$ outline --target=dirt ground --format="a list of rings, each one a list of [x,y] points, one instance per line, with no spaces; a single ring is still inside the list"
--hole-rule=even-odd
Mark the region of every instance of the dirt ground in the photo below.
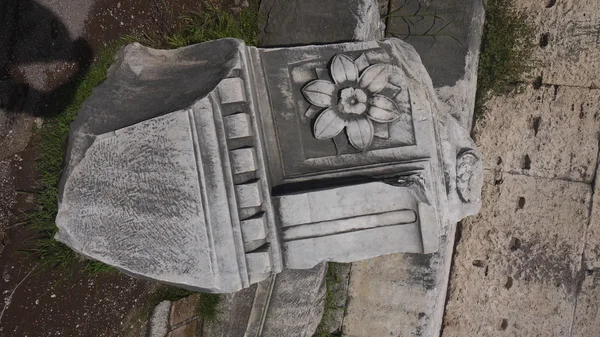
[[[34,256],[25,252],[33,247],[36,235],[27,226],[25,212],[34,207],[34,195],[37,189],[34,161],[41,145],[33,130],[42,124],[42,117],[59,111],[63,106],[57,103],[55,93],[86,69],[102,46],[126,34],[155,31],[165,32],[172,28],[177,17],[198,7],[200,2],[193,0],[179,0],[166,2],[159,0],[84,0],[73,2],[69,0],[9,0],[0,2],[0,124],[0,293],[4,303],[0,303],[0,337],[39,336],[122,336],[135,325],[146,324],[133,318],[136,308],[142,306],[153,284],[120,275],[90,276],[77,267],[68,272],[56,270],[42,274],[37,269],[38,262]]]

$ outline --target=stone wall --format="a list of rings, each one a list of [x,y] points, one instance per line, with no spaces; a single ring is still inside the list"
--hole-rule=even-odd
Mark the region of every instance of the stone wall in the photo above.
[[[500,97],[489,102],[487,112],[475,127],[476,141],[486,160],[486,177],[484,187],[484,207],[479,215],[463,221],[454,258],[443,329],[443,337],[532,336],[596,336],[600,327],[598,304],[600,296],[598,263],[600,236],[600,208],[597,179],[600,123],[600,92],[597,88],[600,72],[600,3],[592,0],[546,1],[516,0],[517,4],[525,11],[536,28],[537,46],[533,52],[538,61],[534,74],[542,86],[529,86],[513,97]]]

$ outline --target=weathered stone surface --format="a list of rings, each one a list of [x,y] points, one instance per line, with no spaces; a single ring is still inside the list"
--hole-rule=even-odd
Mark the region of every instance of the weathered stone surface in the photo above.
[[[355,337],[386,336],[435,336],[439,331],[439,325],[431,324],[435,299],[430,299],[430,295],[437,286],[443,287],[435,277],[435,271],[427,261],[431,259],[429,255],[418,256],[413,254],[393,254],[364,261],[353,263],[350,278],[347,309],[343,324],[344,335]]]
[[[585,337],[597,335],[600,330],[600,309],[599,305],[600,301],[600,276],[597,268],[582,271],[581,276],[583,279],[577,298],[571,332],[571,337]]]
[[[594,181],[594,190],[590,220],[586,235],[586,242],[584,254],[584,268],[593,272],[598,268],[600,268],[600,186],[597,174],[598,167],[600,167],[600,162],[596,168],[596,175]]]
[[[384,27],[379,14],[379,3],[375,0],[322,1],[318,0],[293,0],[289,1],[267,0],[261,2],[260,12],[266,18],[260,33],[260,46],[264,47],[315,44],[320,43],[333,43],[351,41],[363,41],[382,38]]]
[[[200,299],[200,294],[195,294],[185,298],[172,303],[171,307],[170,316],[170,325],[174,326],[183,322],[189,319],[198,314],[198,308]]]
[[[582,258],[581,270],[579,275],[581,284],[578,290],[573,319],[572,332],[572,337],[581,337],[594,336],[600,329],[600,221],[600,185],[597,178],[594,181],[594,190],[591,208],[591,215],[586,234],[585,249]]]
[[[470,131],[473,119],[473,111],[476,88],[477,68],[480,44],[484,18],[483,2],[479,0],[457,0],[431,1],[425,2],[417,0],[391,0],[390,5],[390,12],[386,22],[386,36],[394,36],[402,39],[414,47],[419,54],[424,65],[432,79],[433,84],[444,109],[458,120],[464,128]]]
[[[523,92],[511,97],[499,97],[491,100],[487,105],[489,110],[476,128],[476,142],[481,146],[485,160],[486,169],[498,170],[542,177],[591,182],[594,176],[598,157],[598,131],[600,127],[600,90],[559,86],[544,86],[537,90],[528,85]]]
[[[321,318],[321,312],[324,302],[320,296],[312,296],[312,302],[306,302],[303,306],[291,305],[287,307],[287,319],[275,316],[278,312],[269,311],[267,306],[284,307],[289,303],[286,297],[279,296],[268,298],[267,293],[270,288],[270,280],[266,280],[262,286],[265,291],[257,295],[253,309],[253,317],[248,326],[249,337],[258,337],[262,321],[278,322],[280,337],[297,337],[293,333],[294,329],[287,329],[288,326],[295,327],[297,323],[296,317],[308,317],[311,322],[319,322]],[[294,278],[287,278],[291,288],[296,288],[301,294],[315,292],[322,287],[324,283],[325,271],[327,267],[326,263],[322,263],[309,270],[293,270]],[[291,29],[285,32],[269,32],[263,28],[259,33],[259,46],[264,47],[274,44],[301,44],[306,38],[304,31],[297,29]],[[361,22],[353,20],[350,27],[345,27],[336,20],[336,25],[341,28],[335,30],[335,34],[326,35],[319,32],[311,34],[309,43],[333,43],[348,39],[348,32],[361,31]],[[266,1],[262,1],[261,14],[277,21],[289,20],[288,13],[281,11],[267,15],[269,11]],[[383,30],[370,30],[370,35],[361,37],[363,41],[374,40],[383,38]],[[322,14],[317,10],[313,10],[313,15],[299,21],[317,20]],[[284,2],[279,1],[270,1],[271,5],[281,6]],[[318,9],[322,5],[330,5],[320,1],[313,8]],[[315,330],[303,332],[309,337]],[[316,329],[316,325],[311,323],[310,328]],[[282,16],[278,19],[275,19],[276,13]],[[272,328],[273,334],[277,333],[276,329]],[[379,13],[375,13],[374,17],[379,17]],[[354,33],[352,33],[351,39],[355,39]],[[314,272],[314,268],[322,272]],[[312,289],[305,287],[311,285]],[[300,2],[305,5],[308,2]],[[388,1],[383,1],[386,5]],[[280,278],[277,282],[282,282]]]
[[[534,58],[538,60],[535,73],[542,77],[543,83],[571,86],[590,87],[600,87],[600,4],[594,0],[543,1],[531,0],[518,0],[517,5],[522,8],[529,17],[529,21],[535,29],[536,34],[534,43],[538,46],[533,50]]]
[[[309,337],[313,335],[321,319],[325,294],[325,286],[324,279],[327,269],[327,264],[320,264],[309,270],[285,270],[276,276],[272,289],[271,297],[263,323],[262,337],[277,337],[288,336]]]
[[[168,336],[166,337],[196,337],[200,328],[200,321],[198,320],[194,320],[173,330],[169,332]]]
[[[218,315],[215,320],[204,320],[201,337],[222,337],[245,336],[247,326],[252,308],[256,285],[252,286],[235,293],[220,295],[221,299],[217,307]]]
[[[482,162],[468,134],[454,119],[438,109],[438,101],[430,80],[414,49],[399,39],[291,48],[260,49],[245,46],[241,40],[225,39],[174,50],[154,50],[134,43],[123,48],[104,83],[94,91],[75,121],[69,144],[68,161],[61,186],[56,239],[71,246],[74,250],[135,275],[208,292],[235,292],[280,271],[284,264],[291,268],[309,268],[323,261],[349,262],[395,252],[431,253],[437,250],[440,228],[478,211]],[[241,228],[246,220],[264,216],[267,230],[254,235]],[[224,121],[225,116],[249,114],[252,132],[239,134],[238,126],[248,119]],[[204,84],[190,91],[181,86],[164,87],[175,75],[187,77],[176,82],[190,86],[190,77]],[[166,90],[184,91],[186,95],[163,97],[164,102],[155,101]],[[318,116],[304,114],[314,106]],[[125,109],[147,109],[137,115]],[[219,64],[214,58],[219,52],[223,58]],[[388,130],[375,136],[375,129]],[[141,108],[132,104],[142,99]]]
[[[505,173],[502,181],[496,181],[493,171],[488,171],[484,192],[484,207],[479,215],[463,221],[461,238],[457,246],[443,331],[445,337],[482,336],[503,336],[510,334],[521,336],[567,336],[571,328],[576,296],[580,282],[581,259],[584,247],[585,230],[589,220],[589,209],[591,201],[591,187],[584,183],[555,180]]]
[[[169,313],[171,305],[171,301],[161,301],[153,310],[152,315],[150,319],[150,337],[163,337],[167,334],[169,326]]]

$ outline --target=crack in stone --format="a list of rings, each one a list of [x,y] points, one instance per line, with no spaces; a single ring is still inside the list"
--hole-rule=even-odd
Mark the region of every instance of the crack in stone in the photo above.
[[[576,318],[576,314],[578,303],[579,298],[585,277],[585,272],[587,269],[585,265],[585,252],[587,247],[589,227],[591,223],[592,219],[595,195],[595,190],[597,186],[598,180],[598,171],[600,168],[600,140],[598,140],[598,151],[596,161],[596,167],[592,178],[591,187],[591,195],[590,202],[588,208],[588,219],[585,232],[584,242],[582,250],[580,257],[580,269],[577,274],[580,278],[577,284],[577,287],[575,291],[575,298],[572,315],[571,323],[569,327],[569,336],[572,337],[573,335],[573,327],[575,323]]]

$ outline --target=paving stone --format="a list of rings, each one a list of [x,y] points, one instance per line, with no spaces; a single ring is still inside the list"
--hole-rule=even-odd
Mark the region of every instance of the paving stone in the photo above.
[[[168,323],[169,309],[171,305],[171,301],[161,301],[154,309],[151,317],[150,324],[150,337],[164,337],[168,331]]]
[[[259,45],[264,47],[271,46],[299,45],[320,43],[330,43],[348,41],[365,41],[379,35],[383,35],[384,26],[380,19],[378,1],[371,0],[324,1],[320,0],[289,0],[285,1],[271,0],[263,0],[261,4],[260,12],[265,17],[259,39]]]
[[[581,257],[591,201],[591,188],[588,184],[509,174],[505,174],[501,183],[495,180],[494,172],[488,170],[484,192],[484,207],[479,215],[465,219],[462,226],[461,237],[456,249],[444,322],[443,337],[487,336],[568,336],[571,326],[576,297],[580,282]]]
[[[199,320],[194,320],[190,322],[169,332],[169,333],[168,337],[196,337],[201,325]]]
[[[600,267],[600,185],[597,176],[596,179],[594,189],[594,195],[592,205],[590,222],[587,231],[586,245],[584,255],[585,268],[589,270],[593,270]]]
[[[483,119],[478,122],[475,128],[476,142],[484,155],[486,168],[543,177],[589,182],[593,179],[598,157],[598,138],[600,127],[600,90],[558,86],[544,86],[537,90],[528,85],[523,92],[512,97],[498,97],[487,103],[488,110]]]
[[[173,326],[183,322],[188,319],[193,317],[193,316],[197,315],[200,298],[200,294],[195,294],[177,301],[172,304],[171,308],[170,321],[170,325]]]
[[[573,324],[571,337],[585,337],[596,336],[600,330],[600,271],[590,269],[580,274],[583,279],[581,290],[578,296]]]
[[[600,3],[596,0],[571,0],[561,1],[519,0],[515,3],[529,15],[529,21],[535,29],[535,42],[537,46],[534,50],[534,57],[538,62],[536,73],[543,77],[543,83],[587,87],[600,86]]]
[[[428,256],[413,254],[390,254],[352,264],[348,296],[348,304],[343,322],[343,331],[345,336],[360,337],[387,336],[434,336],[423,333],[422,326],[427,323],[420,321],[428,319],[419,313],[431,312],[430,307],[434,301],[428,300],[427,292],[433,288],[432,278],[425,275],[429,272],[425,267],[418,268],[419,262],[414,260]]]
[[[443,108],[458,120],[463,127],[470,131],[472,125],[479,51],[484,18],[484,11],[482,1],[478,0],[441,0],[432,1],[410,0],[390,0],[390,7],[391,12],[387,20],[386,35],[399,37],[415,48],[431,78]]]
[[[245,336],[246,329],[253,303],[256,285],[252,286],[235,293],[219,295],[221,299],[217,307],[218,315],[216,319],[212,320],[205,320],[202,329],[202,337],[230,337]]]

